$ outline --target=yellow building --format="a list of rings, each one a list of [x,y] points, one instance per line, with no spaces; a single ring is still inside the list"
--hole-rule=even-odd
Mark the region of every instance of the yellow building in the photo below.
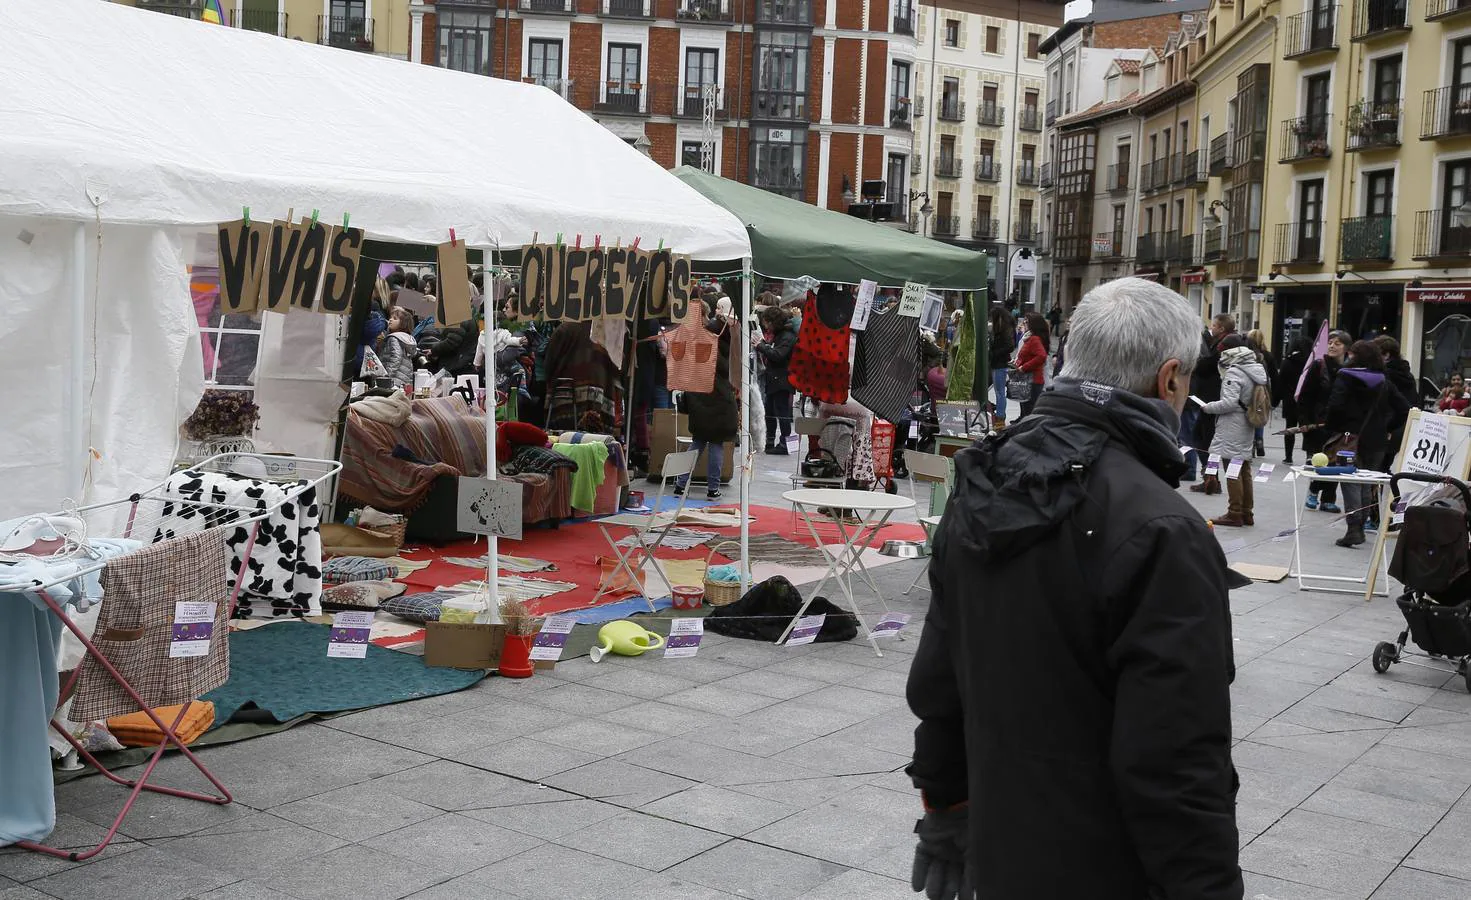
[[[1272,328],[1272,307],[1259,301],[1261,291],[1254,290],[1263,253],[1262,206],[1268,179],[1267,151],[1273,65],[1277,55],[1276,40],[1279,3],[1259,0],[1215,0],[1207,11],[1205,27],[1197,32],[1191,76],[1196,86],[1195,103],[1197,118],[1194,141],[1206,157],[1206,189],[1199,208],[1202,258],[1206,268],[1202,315],[1233,313],[1242,328]]]
[[[220,0],[229,26],[296,39],[403,58],[409,57],[411,20],[409,14],[409,0]],[[189,18],[200,19],[204,0],[114,0],[123,4]]]
[[[1327,320],[1358,338],[1383,332],[1400,338],[1404,354],[1419,373],[1440,382],[1466,365],[1461,358],[1471,353],[1471,303],[1459,300],[1467,294],[1444,290],[1444,282],[1471,277],[1471,83],[1471,3],[1466,0],[1359,0],[1341,5],[1310,0],[1301,8],[1282,7],[1272,88],[1268,192],[1263,208],[1263,256],[1259,270],[1273,300],[1278,335],[1291,334],[1300,319]]]

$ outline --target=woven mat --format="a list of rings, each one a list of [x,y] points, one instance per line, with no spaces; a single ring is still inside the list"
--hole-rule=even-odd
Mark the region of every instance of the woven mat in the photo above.
[[[752,562],[760,561],[785,563],[795,566],[827,566],[828,560],[821,550],[801,544],[774,533],[750,535],[748,539],[748,551]]]
[[[512,575],[500,575],[497,580],[498,596],[501,600],[514,599],[523,602],[572,590],[577,587],[576,583],[555,581]],[[483,580],[462,582],[454,585],[440,587],[439,590],[458,591],[473,593],[485,592],[488,588],[487,582]]]
[[[716,532],[698,531],[676,526],[668,529],[660,545],[660,549],[685,550],[704,544],[717,537]],[[619,547],[632,547],[636,545],[636,536],[629,535],[616,542]],[[648,537],[646,541],[652,545],[654,538]]]

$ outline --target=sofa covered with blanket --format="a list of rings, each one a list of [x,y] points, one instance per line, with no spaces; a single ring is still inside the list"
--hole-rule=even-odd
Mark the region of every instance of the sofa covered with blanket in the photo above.
[[[396,398],[371,398],[350,404],[343,439],[339,495],[356,503],[409,516],[406,536],[414,541],[445,542],[464,538],[455,525],[459,476],[483,476],[486,454],[484,413],[458,395],[409,401],[401,395]],[[523,525],[560,521],[570,516],[571,474],[568,467],[549,466],[539,470],[516,467],[511,460],[497,457],[501,476],[523,483]]]

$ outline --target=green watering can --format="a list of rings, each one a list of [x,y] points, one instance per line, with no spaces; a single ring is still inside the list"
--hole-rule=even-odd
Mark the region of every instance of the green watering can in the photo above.
[[[599,631],[599,647],[591,648],[590,657],[593,662],[598,662],[609,652],[626,656],[638,656],[648,650],[664,646],[665,640],[660,634],[648,631],[636,623],[628,620],[618,620],[603,625]]]

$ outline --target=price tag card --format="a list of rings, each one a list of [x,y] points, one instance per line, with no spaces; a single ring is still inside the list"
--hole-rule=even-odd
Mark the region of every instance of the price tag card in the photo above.
[[[1275,469],[1275,464],[1269,463],[1261,463],[1253,479],[1256,482],[1266,483]]]
[[[535,660],[555,661],[560,658],[568,635],[576,624],[576,620],[573,616],[555,615],[546,617],[533,645],[528,658]]]
[[[1241,471],[1243,465],[1243,461],[1238,459],[1233,459],[1228,462],[1226,470],[1226,476],[1228,480],[1234,480],[1239,479]]]
[[[664,657],[681,658],[696,656],[703,634],[703,618],[677,618],[671,622],[670,633],[666,641]]]
[[[351,658],[362,659],[366,657],[374,615],[373,611],[345,611],[334,613],[327,652],[328,658]]]
[[[801,436],[796,434],[788,435],[785,440],[789,455],[795,455],[799,452],[801,440]]]
[[[1204,471],[1206,475],[1214,475],[1218,474],[1220,467],[1221,457],[1212,453],[1208,458],[1206,466]]]
[[[1179,449],[1183,458],[1193,451],[1191,447],[1182,445]]]
[[[910,282],[905,282],[899,306],[897,310],[899,315],[918,318],[922,310],[927,290],[927,285]]]
[[[195,602],[176,602],[168,658],[186,658],[207,656],[210,649],[217,606],[215,602]]]
[[[1392,505],[1392,512],[1390,522],[1392,526],[1402,525],[1405,517],[1405,511],[1409,501],[1405,498],[1401,498]]]
[[[912,616],[905,613],[888,613],[879,620],[871,630],[871,634],[875,638],[896,636],[907,624]]]
[[[813,643],[825,621],[825,613],[812,616],[806,616],[799,619],[796,625],[789,634],[786,645],[790,646]]]
[[[873,301],[877,287],[877,283],[869,280],[861,280],[858,287],[853,315],[850,324],[850,329],[856,331],[866,330],[866,326],[872,309]]]
[[[1414,429],[1406,441],[1403,468],[1408,471],[1426,474],[1442,474],[1448,463],[1450,443],[1448,418],[1434,414],[1421,414],[1416,419]]]
[[[911,419],[908,429],[908,438],[911,440],[917,440],[919,437],[919,423],[915,420]]]

